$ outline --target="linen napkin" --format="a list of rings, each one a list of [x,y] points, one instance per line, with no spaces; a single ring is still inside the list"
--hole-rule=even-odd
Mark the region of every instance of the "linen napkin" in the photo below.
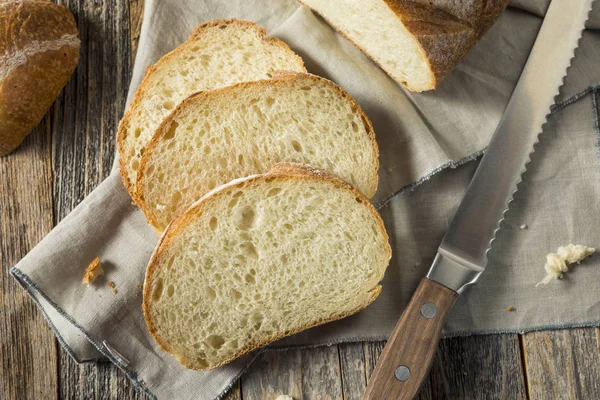
[[[300,333],[273,344],[270,348],[327,344],[349,341],[386,339],[431,260],[475,169],[477,156],[483,153],[523,68],[549,1],[516,1],[436,91],[416,94],[403,90],[357,49],[317,17],[294,2],[261,0],[222,2],[211,0],[198,4],[195,0],[167,1],[147,0],[140,44],[129,97],[142,79],[144,68],[181,43],[198,23],[215,18],[235,17],[259,22],[301,54],[310,72],[329,78],[345,88],[360,104],[373,123],[381,151],[380,187],[374,201],[379,207],[389,233],[394,255],[384,279],[382,295],[367,309],[354,316]],[[575,267],[563,280],[538,289],[534,286],[544,275],[545,254],[573,241],[600,248],[597,226],[600,222],[600,164],[597,92],[599,88],[600,37],[597,5],[542,139],[497,240],[485,275],[457,301],[445,327],[444,336],[502,332],[517,332],[558,327],[600,325],[600,300],[597,289],[600,278],[600,263],[597,256]],[[158,237],[130,201],[116,170],[10,272],[38,304],[63,346],[79,363],[108,357],[153,398],[210,399],[222,396],[257,354],[250,354],[212,372],[187,371],[157,345],[147,331],[141,309],[141,290],[146,264]],[[99,255],[107,276],[89,288],[80,284],[86,264]],[[107,279],[116,282],[118,293],[113,295],[106,286]]]

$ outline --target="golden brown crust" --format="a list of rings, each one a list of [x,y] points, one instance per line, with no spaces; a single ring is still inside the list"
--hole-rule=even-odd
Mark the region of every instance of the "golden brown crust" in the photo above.
[[[278,71],[273,74],[272,79],[267,80],[238,83],[227,87],[205,92],[201,92],[193,94],[180,102],[178,106],[165,118],[156,131],[153,137],[147,145],[141,160],[137,175],[136,190],[135,196],[138,204],[146,216],[150,224],[157,228],[159,225],[158,221],[154,218],[153,209],[147,206],[144,196],[144,172],[152,154],[162,138],[168,131],[174,119],[182,109],[184,109],[191,103],[227,93],[233,90],[240,88],[262,87],[276,85],[284,85],[288,82],[292,82],[298,79],[307,79],[317,82],[324,82],[331,87],[343,98],[350,103],[351,107],[358,111],[364,124],[372,146],[375,163],[371,179],[373,186],[366,195],[370,198],[374,195],[377,189],[378,182],[379,154],[378,146],[372,124],[360,106],[349,94],[336,84],[324,78],[309,74],[284,71]]]
[[[498,18],[510,0],[473,0],[470,7],[465,6],[465,0],[382,0],[396,15],[415,38],[419,44],[424,57],[428,62],[433,76],[431,81],[424,87],[414,87],[407,81],[398,82],[409,90],[418,92],[435,89],[443,79],[469,51]],[[321,15],[329,24],[332,28],[351,42],[383,69],[385,69],[366,48],[358,44],[332,23],[325,15]],[[303,1],[298,0],[303,4],[318,13]]]
[[[3,28],[0,32],[0,57],[12,58],[10,63],[5,58],[0,68],[0,76],[3,70],[7,75],[0,82],[0,156],[7,154],[16,148],[30,131],[37,126],[68,80],[77,65],[79,58],[79,45],[75,42],[70,42],[55,48],[44,49],[44,44],[53,41],[59,41],[66,35],[77,36],[77,28],[73,17],[68,8],[51,3],[27,1],[7,3],[0,6],[0,24]],[[28,45],[37,47],[28,50]]]
[[[302,59],[292,51],[286,43],[276,38],[264,38],[267,33],[266,29],[252,22],[234,19],[223,20],[213,20],[197,26],[185,42],[164,56],[154,64],[147,67],[144,78],[137,89],[129,106],[119,124],[117,135],[117,147],[119,154],[119,168],[123,182],[133,201],[137,203],[135,187],[129,178],[128,171],[129,169],[128,164],[129,158],[125,146],[125,139],[128,135],[127,126],[133,112],[140,104],[148,91],[154,89],[148,85],[151,77],[163,64],[167,63],[173,58],[187,50],[187,45],[202,38],[209,28],[221,25],[231,25],[241,27],[248,27],[256,30],[264,41],[281,48],[289,54],[290,58],[295,58],[298,63],[304,68],[304,63]]]
[[[276,180],[282,181],[299,179],[325,181],[333,184],[336,188],[349,191],[363,204],[368,207],[383,233],[386,244],[386,258],[391,258],[391,249],[388,235],[381,217],[373,205],[361,192],[345,181],[329,172],[300,164],[278,163],[267,173],[237,180],[214,190],[205,196],[188,209],[186,213],[177,218],[167,227],[151,257],[146,272],[143,294],[143,301],[142,305],[145,319],[149,332],[163,350],[169,352],[173,350],[159,335],[150,315],[151,309],[151,293],[153,285],[153,276],[160,263],[163,249],[168,248],[171,240],[182,230],[202,214],[204,205],[216,197],[239,189],[255,182],[262,182]],[[257,349],[282,338],[325,323],[344,318],[364,309],[374,301],[382,290],[381,284],[371,290],[372,295],[368,302],[348,312],[336,314],[290,331],[276,334],[259,343],[252,344],[240,350],[230,357],[217,364],[204,369],[198,368],[194,365],[180,361],[185,366],[190,369],[207,370],[213,369],[223,365],[253,350]]]

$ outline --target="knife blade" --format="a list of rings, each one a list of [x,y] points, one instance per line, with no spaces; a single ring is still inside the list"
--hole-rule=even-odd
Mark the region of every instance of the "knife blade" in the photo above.
[[[427,276],[422,280],[406,308],[384,349],[362,399],[412,399],[417,392],[430,367],[441,332],[443,321],[460,293],[477,280],[487,265],[487,254],[525,170],[547,117],[570,64],[594,0],[552,0],[540,29],[529,58],[497,128],[438,251]]]

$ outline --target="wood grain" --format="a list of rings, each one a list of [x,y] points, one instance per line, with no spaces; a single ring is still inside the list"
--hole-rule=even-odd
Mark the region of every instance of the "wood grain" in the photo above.
[[[426,278],[423,278],[405,309],[398,323],[394,329],[387,343],[368,383],[364,398],[374,400],[390,398],[408,400],[413,399],[419,391],[421,384],[427,376],[436,351],[443,324],[448,313],[457,298],[458,294],[447,288]],[[395,370],[400,367],[404,367],[409,371],[407,379],[401,381],[395,377]],[[429,304],[433,309],[432,316],[427,318],[422,309]]]
[[[30,134],[16,151],[0,159],[0,280],[1,284],[0,305],[0,399],[53,399],[57,397],[58,390],[57,369],[57,344],[53,334],[34,303],[9,274],[9,269],[15,264],[52,229],[52,178],[50,130],[50,119],[47,115],[40,125]]]
[[[364,343],[348,343],[338,345],[342,384],[343,396],[344,400],[360,400],[365,390],[367,381]]]
[[[303,399],[327,400],[336,399],[343,399],[342,382],[337,345],[326,347],[321,347],[307,350],[293,349],[282,351],[268,351],[259,356],[242,378],[242,396],[243,400],[274,399],[279,395],[284,394],[291,396],[296,400]]]
[[[430,375],[431,399],[502,399],[513,400],[526,399],[526,390],[523,375],[518,335],[514,334],[495,335],[460,337],[442,340],[439,347]]]
[[[523,335],[523,345],[529,396],[533,399],[597,399],[600,394],[600,352],[597,331],[593,328],[576,329],[555,331],[534,332]]]
[[[73,78],[57,100],[53,109],[54,121],[52,132],[53,148],[52,158],[55,172],[54,189],[54,224],[63,218],[93,190],[110,172],[114,156],[116,126],[123,112],[132,68],[131,43],[137,43],[137,39],[132,38],[129,27],[131,22],[129,11],[133,7],[125,0],[73,0],[62,3],[70,8],[76,18],[82,43],[80,63]],[[60,397],[68,399],[77,398],[95,399],[104,398],[124,398],[131,399],[146,398],[144,393],[136,389],[119,369],[108,363],[78,365],[60,348],[59,365]],[[134,9],[139,10],[140,2],[133,2]],[[142,14],[136,11],[134,20]]]

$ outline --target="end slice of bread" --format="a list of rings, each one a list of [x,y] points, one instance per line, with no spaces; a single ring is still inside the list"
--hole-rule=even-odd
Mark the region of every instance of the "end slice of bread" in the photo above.
[[[419,92],[434,89],[496,20],[508,3],[508,0],[462,0],[458,1],[446,0],[378,0],[368,1],[346,0],[333,1],[325,0],[299,0],[321,16],[334,28],[354,43],[396,81],[412,91]]]
[[[378,180],[378,149],[371,123],[355,101],[345,92],[331,81],[309,74],[284,73],[267,80],[243,83],[213,91],[197,94],[183,101],[164,121],[149,144],[142,159],[136,187],[138,203],[153,226],[162,231],[170,221],[182,213],[194,202],[214,188],[236,178],[266,172],[277,162],[294,162],[311,165],[331,171],[352,184],[370,198],[375,194]]]
[[[188,40],[147,69],[146,76],[136,92],[130,105],[119,126],[117,142],[120,159],[119,164],[124,183],[135,202],[135,186],[137,173],[146,145],[165,116],[169,114],[181,100],[196,92],[214,89],[245,81],[268,79],[275,70],[286,70],[300,72],[306,72],[301,58],[291,51],[287,45],[278,39],[265,38],[266,31],[254,23],[232,19],[211,21],[197,27]]]
[[[172,223],[165,232],[152,256],[146,274],[143,303],[144,314],[150,333],[162,347],[188,368],[204,370],[220,366],[252,350],[299,331],[353,314],[369,305],[380,294],[382,280],[391,255],[388,237],[380,217],[367,198],[344,181],[326,172],[282,162],[267,173],[237,180],[213,190]]]

